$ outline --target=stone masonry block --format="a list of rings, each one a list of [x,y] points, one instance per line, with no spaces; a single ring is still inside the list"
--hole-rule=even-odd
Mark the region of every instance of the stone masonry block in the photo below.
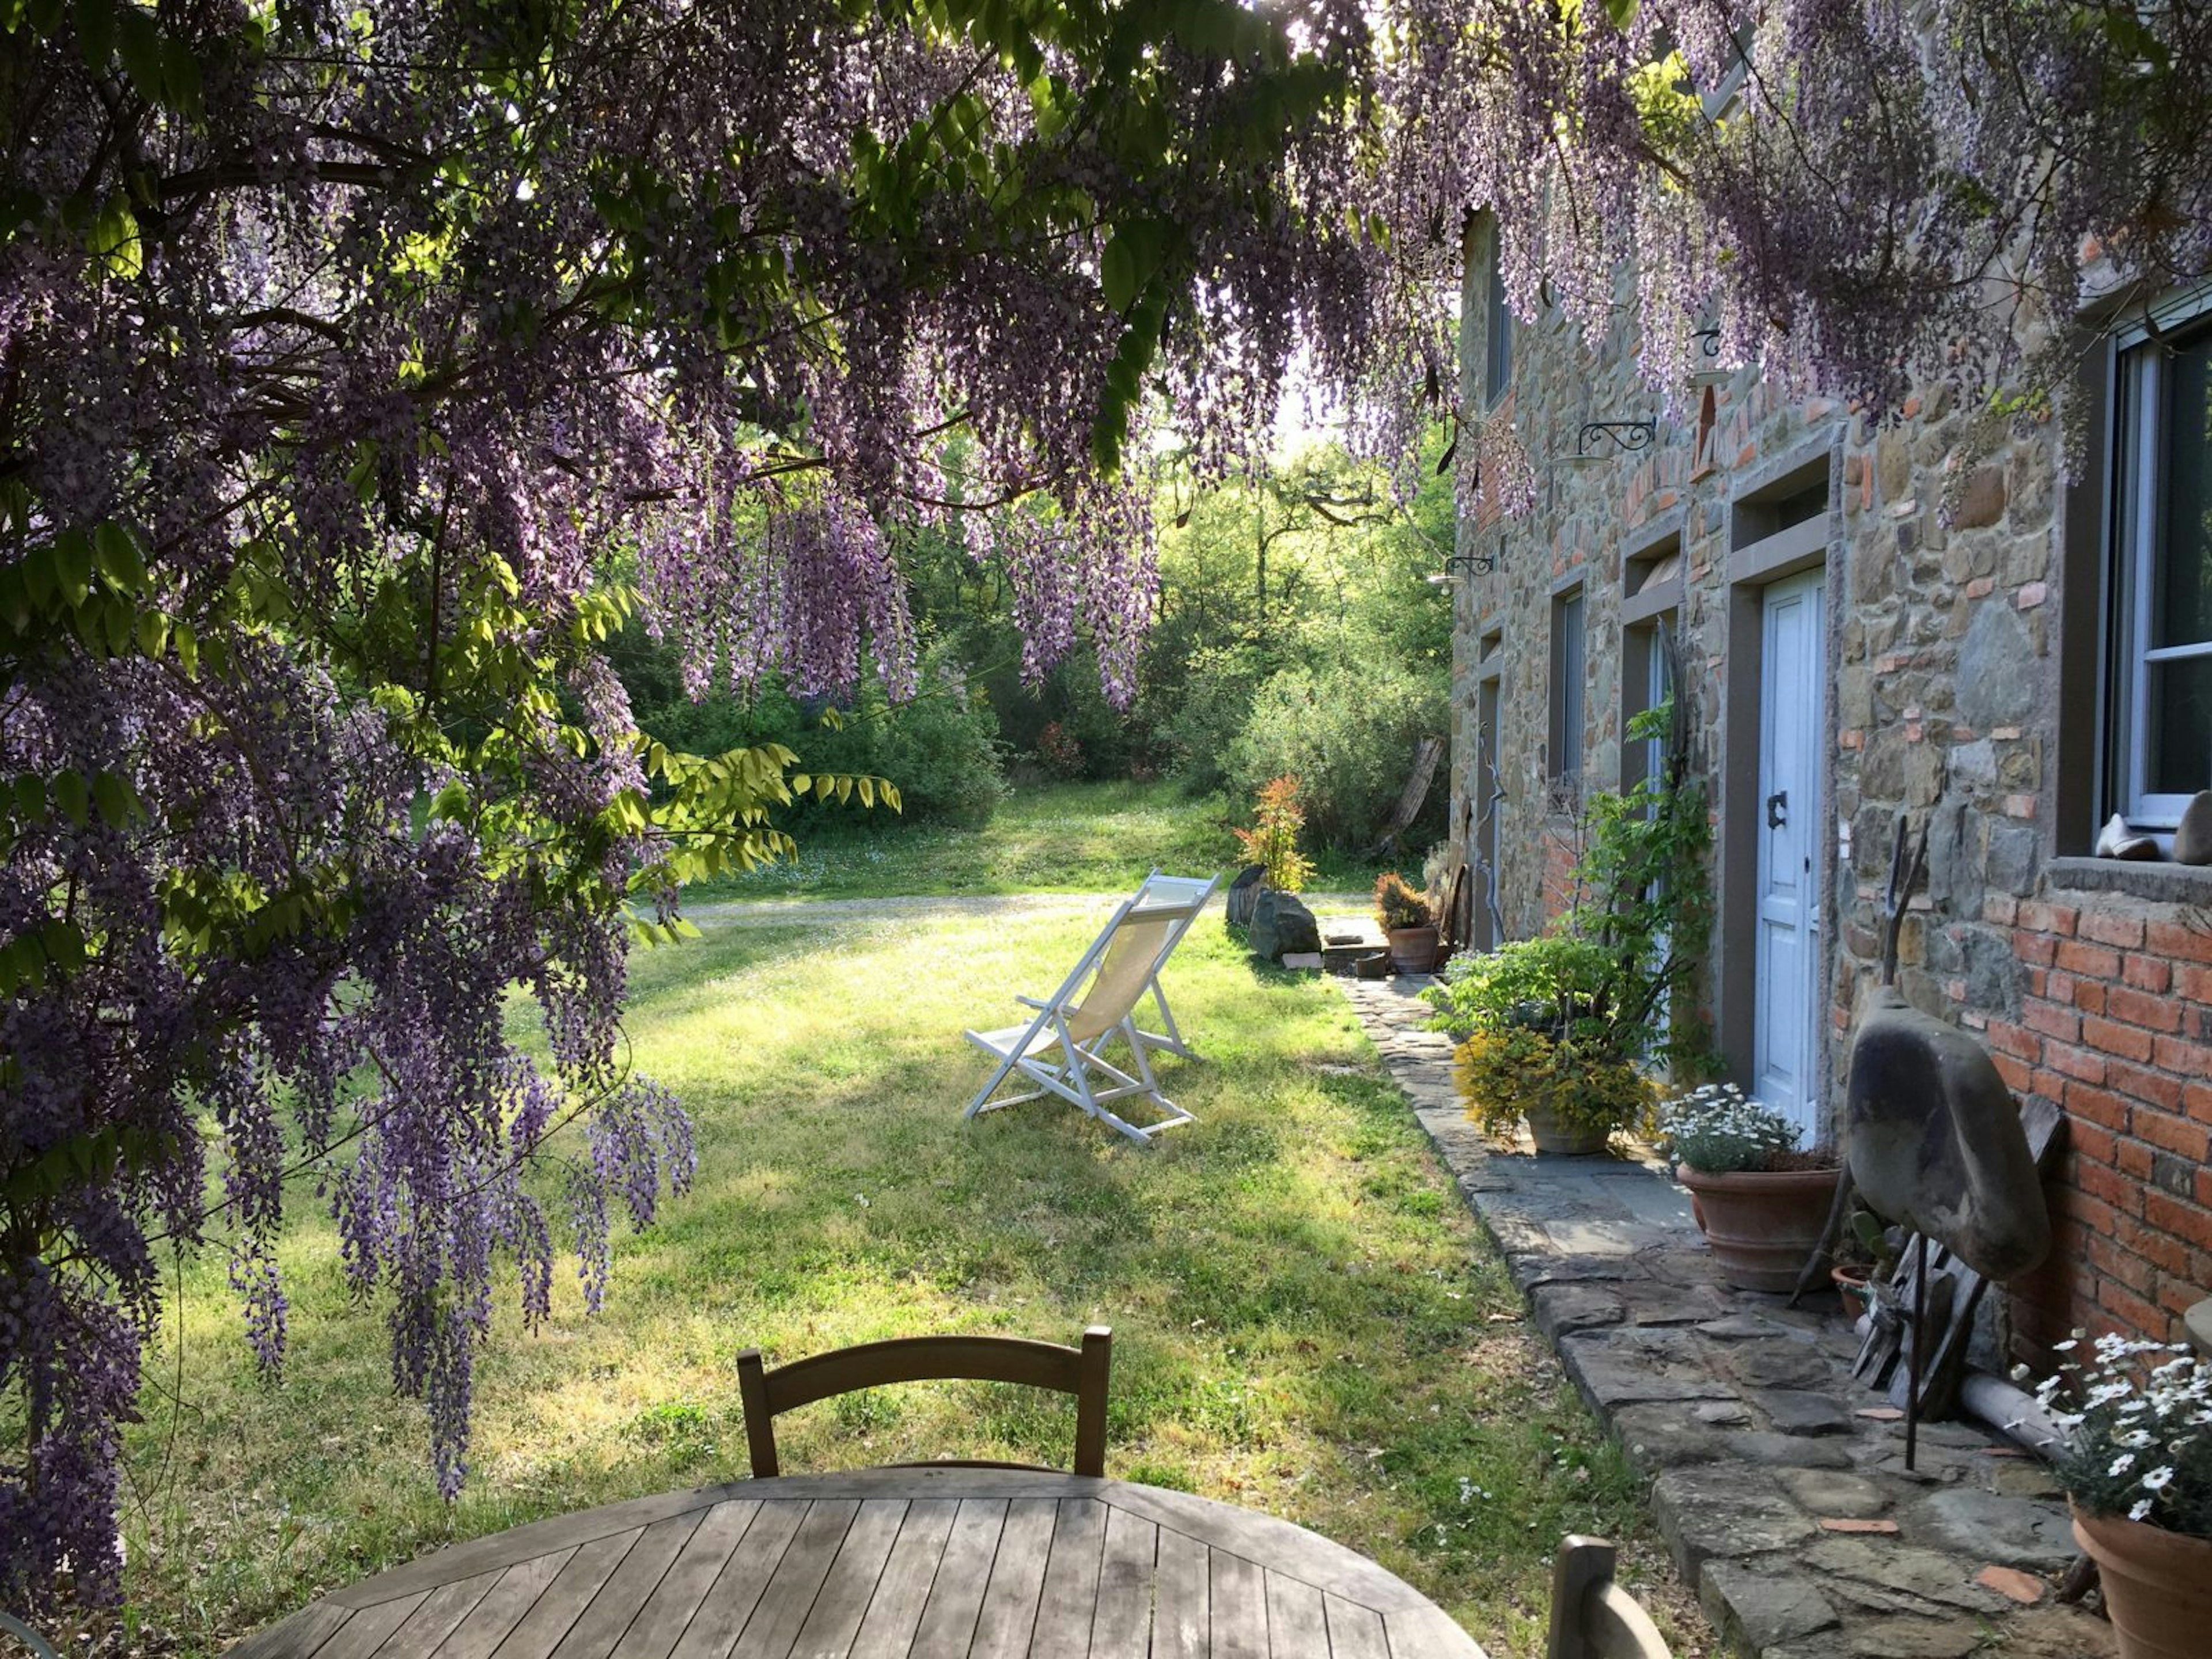
[[[1841,1621],[1813,1579],[1799,1573],[1759,1571],[1733,1561],[1715,1559],[1706,1562],[1698,1583],[1699,1601],[1718,1632],[1758,1654],[1778,1644],[1835,1629]]]
[[[1654,1483],[1653,1503],[1659,1525],[1685,1577],[1697,1583],[1707,1561],[1714,1559],[1734,1560],[1802,1547],[1817,1534],[1813,1521],[1790,1503],[1765,1471],[1734,1463],[1668,1470]]]

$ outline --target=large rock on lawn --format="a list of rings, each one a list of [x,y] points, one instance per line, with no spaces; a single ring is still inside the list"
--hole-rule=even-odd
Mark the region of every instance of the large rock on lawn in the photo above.
[[[1295,895],[1262,887],[1255,903],[1249,925],[1249,945],[1255,954],[1272,961],[1279,961],[1286,953],[1318,952],[1323,948],[1318,925],[1313,914]]]

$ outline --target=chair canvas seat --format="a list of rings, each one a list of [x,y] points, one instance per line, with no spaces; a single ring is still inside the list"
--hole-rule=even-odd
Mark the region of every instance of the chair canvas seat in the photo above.
[[[1154,1048],[1190,1056],[1158,983],[1159,970],[1208,900],[1218,880],[1164,877],[1156,870],[1133,896],[1121,904],[1052,999],[1018,999],[1037,1012],[1027,1024],[963,1033],[967,1039],[1000,1062],[994,1073],[966,1109],[964,1118],[1053,1093],[1142,1144],[1166,1128],[1193,1121],[1190,1114],[1162,1095],[1147,1051]],[[1156,1110],[1152,1121],[1139,1124],[1110,1108],[1110,1103],[1141,1097]],[[1135,1005],[1149,993],[1165,1030],[1146,1032],[1135,1023]],[[994,1091],[1015,1073],[1035,1087],[994,1101]],[[1127,1052],[1119,1065],[1103,1052],[1118,1037]]]
[[[1218,884],[1218,878],[1180,878],[1166,876],[1155,869],[1139,890],[1134,903],[1139,910],[1159,905],[1188,906],[1188,915],[1176,927],[1162,954],[1163,963],[1200,912]],[[1140,1044],[1185,1058],[1197,1057],[1183,1040],[1170,1008],[1156,969],[1147,986],[1164,1031],[1157,1034],[1135,1026],[1136,1035]]]

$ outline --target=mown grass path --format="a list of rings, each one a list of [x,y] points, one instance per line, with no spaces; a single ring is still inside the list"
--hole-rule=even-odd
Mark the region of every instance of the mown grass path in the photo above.
[[[1104,903],[1012,915],[845,917],[796,927],[709,927],[703,940],[637,958],[629,1024],[637,1066],[677,1089],[696,1118],[702,1160],[696,1188],[650,1234],[623,1239],[607,1312],[587,1320],[565,1274],[549,1327],[525,1334],[507,1305],[478,1379],[472,1478],[450,1509],[432,1490],[419,1407],[392,1398],[380,1312],[349,1303],[310,1194],[284,1251],[294,1295],[292,1364],[280,1389],[255,1378],[216,1258],[189,1271],[129,1445],[133,1644],[204,1651],[328,1589],[456,1539],[620,1498],[742,1475],[744,1444],[732,1356],[755,1343],[777,1358],[898,1333],[982,1329],[1068,1340],[1088,1322],[1116,1328],[1109,1469],[1125,1478],[1199,1492],[1283,1516],[1370,1553],[1442,1602],[1499,1656],[1539,1651],[1548,1551],[1570,1529],[1645,1536],[1634,1479],[1573,1397],[1342,999],[1324,985],[1254,967],[1209,917],[1170,969],[1176,1012],[1204,1059],[1166,1063],[1168,1086],[1200,1120],[1146,1152],[1047,1102],[963,1125],[958,1112],[985,1073],[959,1028],[1012,1017],[1013,994],[1048,990],[1093,934]],[[944,1455],[1064,1461],[1071,1423],[1046,1397],[974,1386],[914,1387],[823,1403],[779,1423],[787,1468],[806,1472]]]

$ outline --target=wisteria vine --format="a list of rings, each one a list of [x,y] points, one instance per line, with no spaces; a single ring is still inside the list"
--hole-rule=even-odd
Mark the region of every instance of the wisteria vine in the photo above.
[[[329,1207],[349,1285],[386,1313],[395,1383],[425,1401],[434,1478],[449,1495],[465,1476],[474,1361],[505,1274],[530,1322],[550,1315],[557,1254],[575,1258],[588,1309],[608,1293],[613,1219],[644,1224],[693,1170],[692,1127],[674,1099],[628,1066],[618,1029],[630,939],[673,927],[679,880],[782,850],[769,814],[789,796],[787,750],[675,756],[642,739],[601,647],[633,612],[682,646],[693,684],[845,691],[870,665],[901,696],[915,672],[900,550],[925,525],[1004,567],[1037,674],[1088,635],[1112,691],[1127,691],[1152,601],[1148,406],[1176,422],[1213,473],[1250,462],[1273,416],[1290,341],[1319,325],[1357,337],[1370,239],[1346,197],[1365,26],[1351,0],[1313,0],[1261,16],[1228,1],[859,6],[832,0],[564,0],[525,8],[422,0],[6,0],[0,3],[0,1602],[118,1593],[118,1469],[170,1248],[222,1251],[260,1363],[280,1369],[289,1322],[278,1234],[300,1202]],[[505,1000],[520,985],[536,1005],[547,1059],[515,1046]]]
[[[1395,0],[1383,9],[1378,76],[1377,211],[1394,228],[1394,264],[1435,284],[1456,268],[1458,232],[1468,214],[1495,215],[1510,305],[1526,321],[1556,310],[1591,344],[1625,343],[1660,405],[1677,416],[1693,369],[1753,364],[1786,396],[1822,395],[1881,419],[1941,387],[1979,414],[1969,446],[1985,447],[2018,423],[2060,420],[2078,455],[2081,377],[2120,301],[2203,279],[2212,261],[2212,9],[2112,0]],[[1509,431],[1458,447],[1463,500],[1473,501],[1517,441]],[[1490,497],[1509,511],[1527,495],[1510,488]]]

